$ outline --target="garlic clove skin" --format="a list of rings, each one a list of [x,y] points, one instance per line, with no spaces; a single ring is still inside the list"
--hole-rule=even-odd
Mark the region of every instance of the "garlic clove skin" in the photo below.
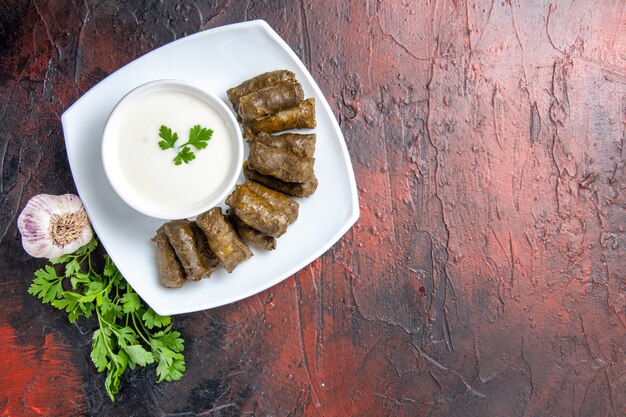
[[[54,259],[73,252],[91,241],[94,234],[81,200],[78,196],[71,194],[59,195],[39,194],[30,199],[18,218],[18,228],[22,237],[22,244],[26,252],[33,257]]]

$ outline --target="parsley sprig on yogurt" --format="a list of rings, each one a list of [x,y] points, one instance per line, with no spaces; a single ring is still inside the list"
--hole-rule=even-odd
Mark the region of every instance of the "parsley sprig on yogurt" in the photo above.
[[[178,134],[172,131],[172,129],[162,124],[159,131],[159,136],[163,139],[157,143],[163,151],[165,150],[173,148],[179,152],[177,154],[172,161],[177,165],[186,164],[195,159],[195,152],[190,148],[193,147],[198,151],[207,147],[207,142],[212,138],[213,130],[196,125],[190,129],[188,141],[181,145],[177,146]]]

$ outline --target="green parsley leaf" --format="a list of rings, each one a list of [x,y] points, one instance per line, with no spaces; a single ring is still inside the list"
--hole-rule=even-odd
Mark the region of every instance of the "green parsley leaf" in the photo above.
[[[77,290],[79,286],[89,285],[91,281],[90,282],[91,279],[89,275],[84,273],[78,272],[76,272],[70,279],[71,284],[73,290]]]
[[[65,266],[65,275],[66,277],[70,277],[80,270],[80,265],[76,258],[75,258],[68,262]]]
[[[98,241],[94,238],[88,243],[80,248],[76,251],[75,255],[80,256],[86,255],[89,254],[94,251],[98,244]]]
[[[124,369],[128,366],[132,369],[136,368],[135,367],[135,363],[131,361],[129,357],[125,351],[124,350],[120,350],[114,358],[116,358],[114,360],[118,367]]]
[[[140,345],[136,344],[136,345],[125,346],[124,350],[128,355],[130,359],[136,364],[140,366],[145,366],[154,362],[154,358],[153,355]]]
[[[86,295],[93,296],[92,302],[93,301],[97,295],[98,295],[104,291],[104,286],[102,282],[98,281],[92,281],[87,283],[88,291],[87,289]]]
[[[105,370],[109,364],[108,357],[110,353],[110,346],[113,345],[109,335],[107,335],[104,329],[97,329],[94,333],[92,338],[93,342],[92,347],[92,351],[90,355],[93,362],[99,373]]]
[[[179,148],[186,145],[190,145],[194,146],[198,151],[207,147],[207,142],[212,138],[213,130],[205,128],[203,128],[199,125],[195,125],[190,129],[189,138],[188,142],[183,145],[179,146]]]
[[[189,147],[185,146],[177,155],[174,159],[175,166],[176,165],[180,165],[184,162],[185,164],[196,158],[195,153],[191,151]]]
[[[100,310],[103,315],[108,315],[106,314],[113,311],[115,307],[120,307],[114,305],[108,295],[104,293],[100,293],[96,298],[97,306],[100,307]]]
[[[105,380],[105,386],[111,400],[114,401],[114,396],[119,393],[120,377],[123,373],[126,367],[113,366],[113,368],[109,367],[108,369],[107,376]]]
[[[152,308],[148,308],[142,316],[142,320],[144,321],[145,325],[148,329],[152,329],[155,327],[161,328],[170,324],[171,320],[169,316],[161,316],[156,313]]]
[[[35,278],[28,290],[28,293],[41,299],[45,303],[49,303],[61,297],[63,292],[62,283],[63,277],[58,277],[56,271],[53,266],[47,265],[45,268],[37,270],[35,273]]]
[[[137,339],[137,335],[133,328],[127,326],[115,329],[112,329],[115,334],[117,338],[118,345],[122,347],[138,343]]]
[[[172,352],[171,350],[165,349],[161,349],[157,355],[157,363],[158,363],[156,371],[158,377],[157,382],[162,382],[163,380],[170,381],[180,380],[186,368],[182,354]]]
[[[70,313],[76,308],[80,298],[81,298],[81,294],[76,293],[68,291],[63,291],[61,299],[54,300],[52,303],[53,306],[59,309],[64,310],[69,313]]]
[[[108,255],[105,255],[105,264],[104,268],[103,273],[105,277],[113,277],[114,274],[118,272],[117,268],[113,263]]]
[[[173,132],[168,126],[162,125],[159,131],[159,135],[163,140],[159,141],[158,143],[161,149],[163,150],[175,147],[175,142],[177,141],[178,137],[177,133]]]
[[[164,346],[176,352],[182,352],[184,348],[184,340],[180,336],[180,332],[171,330],[171,327],[169,327],[164,330],[159,332],[154,335],[154,339],[159,341]]]
[[[130,313],[136,311],[141,307],[141,303],[139,297],[136,293],[132,292],[132,293],[125,293],[121,300],[123,304],[123,309],[124,313]]]
[[[50,259],[50,262],[54,265],[59,264],[63,264],[69,262],[73,257],[73,255],[71,254],[67,254],[60,257],[61,258],[56,258]]]

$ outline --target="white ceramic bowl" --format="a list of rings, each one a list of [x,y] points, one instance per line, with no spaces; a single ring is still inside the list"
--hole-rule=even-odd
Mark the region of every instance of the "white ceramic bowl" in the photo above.
[[[176,80],[157,80],[142,85],[134,89],[124,96],[113,109],[105,125],[102,140],[102,159],[106,175],[113,188],[123,201],[136,210],[150,217],[161,219],[179,219],[193,217],[219,204],[233,188],[240,174],[243,160],[243,141],[241,131],[233,114],[223,101],[216,96],[184,81]],[[215,191],[205,198],[191,205],[178,205],[170,201],[169,206],[160,205],[141,196],[137,189],[129,185],[127,178],[121,167],[119,146],[120,138],[117,133],[119,129],[116,125],[133,104],[138,100],[152,93],[163,91],[173,91],[191,95],[209,105],[219,116],[223,120],[230,139],[233,158],[220,184]],[[158,131],[155,131],[155,146],[158,146]],[[180,132],[181,139],[183,139],[184,132]]]

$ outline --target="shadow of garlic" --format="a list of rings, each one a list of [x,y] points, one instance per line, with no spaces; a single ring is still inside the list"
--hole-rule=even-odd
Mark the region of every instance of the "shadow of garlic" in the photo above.
[[[63,255],[73,253],[81,247],[90,242],[93,236],[93,231],[82,203],[78,196],[72,194],[58,195],[39,194],[30,199],[18,218],[18,228],[22,237],[22,245],[26,252],[33,257],[53,259]]]

